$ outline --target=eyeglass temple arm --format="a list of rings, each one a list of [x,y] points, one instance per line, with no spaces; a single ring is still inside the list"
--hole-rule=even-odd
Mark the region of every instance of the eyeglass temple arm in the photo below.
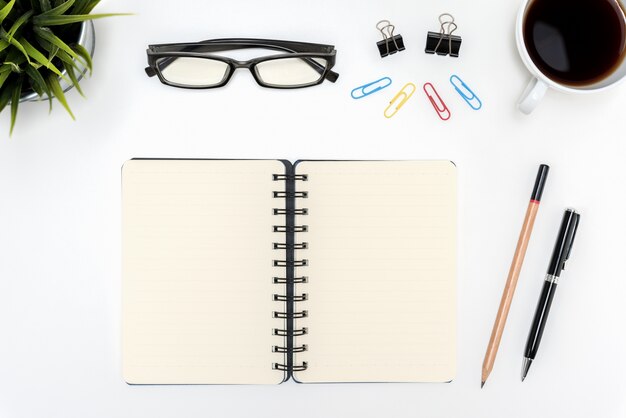
[[[201,41],[194,44],[206,44],[204,45],[212,44],[216,47],[231,45],[228,49],[232,49],[232,44],[237,45],[241,48],[263,47],[279,49],[291,52],[310,52],[314,53],[319,52],[329,53],[334,51],[334,46],[330,45],[308,43],[291,41],[245,38],[225,38],[223,39],[213,39]]]
[[[300,51],[280,45],[276,45],[266,44],[261,41],[257,41],[254,43],[241,44],[246,40],[233,40],[233,44],[230,45],[222,40],[210,40],[206,41],[201,41],[196,44],[191,44],[186,47],[181,47],[182,51],[192,49],[196,52],[217,52],[229,50],[253,48],[255,47],[295,53],[300,52],[319,52],[317,51]],[[320,64],[312,58],[303,58],[304,61],[316,71],[320,75],[326,71],[326,67]],[[338,79],[339,74],[329,69],[324,79],[334,82]],[[174,61],[176,57],[167,57],[159,63],[161,68],[166,68]],[[156,76],[156,70],[150,66],[145,68],[146,74],[150,77]],[[284,44],[296,46],[307,46],[302,44],[285,41]],[[220,43],[217,45],[206,44],[213,42]],[[300,49],[312,49],[310,48],[297,48]],[[331,50],[335,48],[327,46]],[[272,41],[277,44],[280,42]],[[321,48],[313,48],[318,50]]]

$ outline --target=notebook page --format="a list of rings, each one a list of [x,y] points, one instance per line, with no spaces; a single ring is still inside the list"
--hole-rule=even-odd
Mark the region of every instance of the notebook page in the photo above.
[[[296,307],[308,311],[308,317],[297,321],[296,328],[307,327],[307,335],[297,338],[296,345],[307,344],[307,351],[296,354],[296,364],[307,361],[308,369],[295,373],[295,380],[303,382],[443,382],[452,380],[455,373],[456,351],[456,168],[450,161],[317,161],[303,161],[296,166],[297,174],[308,174],[308,180],[297,185],[302,190],[308,191],[308,198],[297,201],[299,207],[307,207],[309,215],[298,217],[298,223],[308,225],[308,231],[298,234],[297,242],[306,241],[309,248],[297,252],[297,259],[308,259],[308,266],[298,269],[296,276],[307,275],[309,282],[298,286],[296,293],[307,293],[309,299]]]
[[[272,313],[278,306],[272,299],[277,290],[271,279],[283,271],[271,265],[279,253],[271,247],[276,237],[271,228],[278,222],[271,209],[285,206],[281,199],[273,199],[273,190],[284,187],[284,182],[274,182],[271,175],[284,173],[286,167],[278,161],[171,160],[130,160],[122,169],[123,301],[123,376],[128,383],[143,384],[257,383],[264,384],[281,383],[284,372],[272,370],[272,363],[284,363],[283,354],[272,353],[272,345],[284,345],[283,337],[272,336],[273,328],[282,328],[282,320],[273,319]]]

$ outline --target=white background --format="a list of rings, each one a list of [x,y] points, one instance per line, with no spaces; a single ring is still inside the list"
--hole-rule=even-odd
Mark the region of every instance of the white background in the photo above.
[[[517,112],[514,104],[529,78],[515,50],[513,26],[519,1],[293,1],[135,1],[105,0],[98,11],[131,11],[137,15],[98,21],[94,76],[83,83],[87,101],[73,91],[67,95],[78,120],[72,121],[57,102],[51,116],[44,102],[21,105],[13,138],[8,137],[8,111],[0,116],[0,417],[123,417],[292,416],[557,417],[622,417],[626,416],[625,249],[624,182],[626,85],[595,96],[575,97],[551,92],[530,118]],[[452,384],[364,384],[253,386],[126,386],[120,371],[120,165],[131,157],[382,159],[452,159],[458,164],[459,178],[458,373]],[[336,44],[338,82],[296,91],[263,90],[245,71],[239,71],[226,88],[209,91],[189,91],[167,87],[144,74],[146,44],[191,41],[220,37],[258,37]],[[494,370],[484,390],[478,389],[482,359],[539,163],[548,163],[552,168]],[[519,377],[526,336],[564,208],[575,206],[583,215],[573,253],[558,289],[541,349],[525,383]],[[455,15],[463,42],[459,59],[424,54],[426,31],[438,29],[437,16],[444,11]],[[376,21],[390,18],[405,39],[407,50],[382,60],[378,55]],[[390,98],[408,81],[418,84],[418,91],[392,120],[381,115]],[[484,100],[481,111],[472,111],[452,89],[447,79],[455,72]],[[450,121],[440,122],[420,87],[428,80],[435,85],[453,113]],[[353,87],[389,75],[394,85],[366,99],[355,101],[348,95]]]

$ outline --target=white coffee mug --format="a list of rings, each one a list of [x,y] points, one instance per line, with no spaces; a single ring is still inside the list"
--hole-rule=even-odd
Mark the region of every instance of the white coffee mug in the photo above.
[[[614,86],[626,78],[626,59],[622,60],[621,65],[616,69],[607,77],[595,83],[582,86],[569,86],[553,81],[541,72],[532,60],[527,50],[523,37],[523,27],[528,7],[533,0],[524,0],[517,17],[516,26],[516,41],[518,50],[523,62],[533,77],[524,91],[518,103],[519,110],[525,114],[530,114],[537,106],[545,94],[548,88],[552,88],[565,93],[578,94],[585,94],[602,91]],[[625,4],[623,0],[619,0],[623,8]]]

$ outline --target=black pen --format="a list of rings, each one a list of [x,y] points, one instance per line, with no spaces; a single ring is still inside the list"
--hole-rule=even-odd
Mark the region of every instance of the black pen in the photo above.
[[[580,215],[572,209],[567,209],[564,214],[553,253],[533,320],[526,346],[523,363],[521,378],[523,382],[535,357],[539,346],[553,299],[560,275],[569,257],[576,232],[579,223]]]

